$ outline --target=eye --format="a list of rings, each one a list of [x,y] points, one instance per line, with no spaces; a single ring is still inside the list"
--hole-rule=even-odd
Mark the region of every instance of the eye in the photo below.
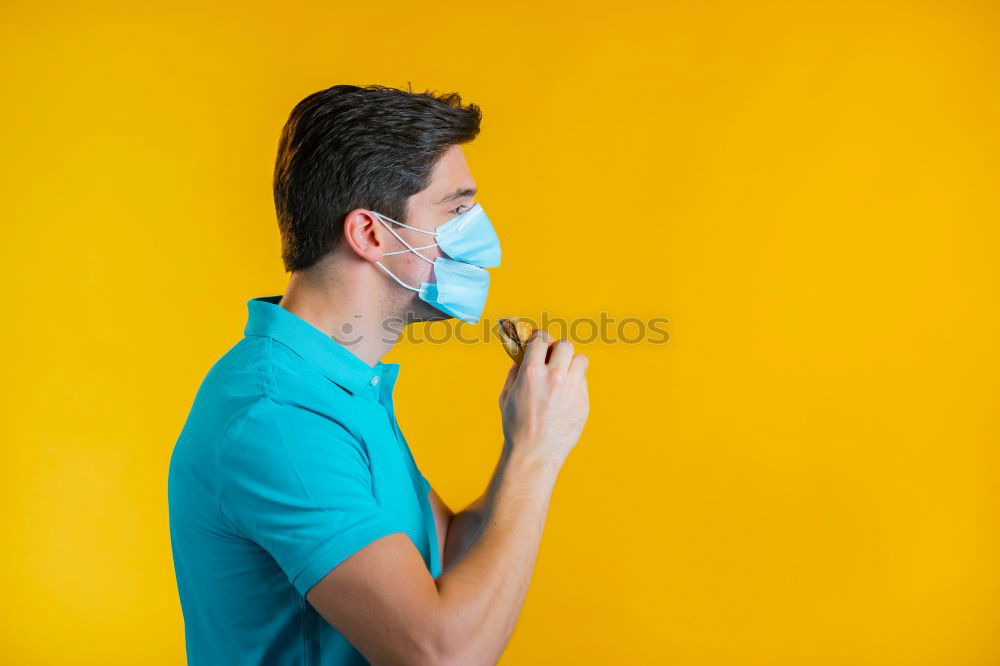
[[[451,212],[455,214],[460,214],[461,209],[468,206],[463,204],[457,208],[449,212]]]

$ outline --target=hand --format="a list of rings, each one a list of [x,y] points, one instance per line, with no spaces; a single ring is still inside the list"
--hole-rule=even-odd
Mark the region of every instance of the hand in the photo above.
[[[514,364],[508,374],[499,401],[502,416],[505,448],[535,455],[545,461],[561,465],[578,440],[589,413],[589,400],[586,373],[588,361],[585,355],[575,353],[572,343],[564,339],[552,342],[549,334],[541,329],[536,331],[527,342],[524,360],[520,365]]]

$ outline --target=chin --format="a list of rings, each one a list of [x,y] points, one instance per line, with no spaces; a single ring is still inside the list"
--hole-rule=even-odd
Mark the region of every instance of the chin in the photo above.
[[[416,323],[447,320],[452,318],[438,309],[429,307],[415,310],[407,313],[406,317],[407,323]]]
[[[401,314],[406,324],[427,322],[445,320],[452,318],[436,308],[417,298],[414,302],[411,302],[405,312]]]

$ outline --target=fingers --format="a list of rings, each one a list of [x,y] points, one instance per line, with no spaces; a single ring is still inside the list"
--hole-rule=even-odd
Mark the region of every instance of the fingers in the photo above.
[[[557,369],[564,372],[568,369],[573,355],[573,344],[568,340],[564,339],[560,339],[551,346],[553,350],[550,356],[548,363],[549,367],[553,369]]]
[[[544,365],[546,360],[549,345],[552,339],[548,332],[543,329],[537,329],[529,338],[526,344],[525,355],[521,365]]]
[[[585,378],[585,375],[589,362],[586,356],[582,354],[575,354],[569,364],[568,374],[580,378]]]
[[[505,382],[500,395],[501,404],[512,387],[518,372],[518,364],[513,363],[507,374]]]

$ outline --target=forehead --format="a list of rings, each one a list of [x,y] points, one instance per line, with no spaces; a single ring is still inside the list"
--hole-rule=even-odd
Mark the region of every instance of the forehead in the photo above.
[[[424,190],[412,197],[414,202],[425,205],[434,205],[457,190],[466,189],[473,189],[477,187],[466,162],[464,153],[460,145],[454,145],[449,147],[439,160],[434,165],[429,186]]]

